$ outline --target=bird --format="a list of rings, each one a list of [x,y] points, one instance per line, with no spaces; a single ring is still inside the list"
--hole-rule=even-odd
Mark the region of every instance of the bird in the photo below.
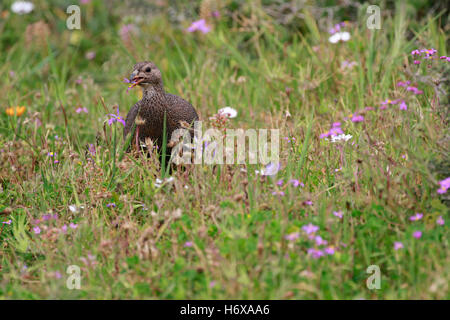
[[[166,119],[166,141],[169,142],[173,132],[177,129],[192,127],[195,121],[200,120],[195,109],[189,102],[178,96],[165,91],[161,72],[153,62],[149,61],[144,61],[135,64],[128,80],[133,84],[141,87],[143,91],[142,98],[131,108],[126,117],[123,135],[125,140],[135,124],[135,128],[131,141],[134,141],[137,150],[140,150],[140,142],[145,142],[147,138],[151,139],[152,143],[158,147],[158,150],[162,150],[164,126],[164,119]],[[166,147],[166,162],[171,153],[171,147]]]

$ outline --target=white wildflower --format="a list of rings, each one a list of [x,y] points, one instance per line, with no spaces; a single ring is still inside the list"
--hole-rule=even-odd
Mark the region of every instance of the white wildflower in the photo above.
[[[343,134],[339,134],[341,135],[331,136],[331,142],[334,143],[342,141],[347,141],[352,138],[352,135],[348,134],[349,135]]]
[[[229,118],[234,118],[236,117],[238,113],[237,110],[234,109],[228,106],[224,108],[223,108],[218,111],[218,113],[227,116]]]
[[[351,37],[349,32],[338,32],[329,37],[329,42],[334,43],[336,43],[340,41],[344,41],[344,42],[349,40],[350,38]]]
[[[162,180],[158,178],[155,181],[154,186],[157,188],[159,188],[164,184],[170,183],[174,181],[175,179],[174,177],[170,177],[168,178],[164,178],[166,179]]]
[[[276,175],[277,173],[280,169],[280,163],[274,163],[270,162],[264,169],[263,168],[260,172],[261,175],[270,176]],[[256,171],[255,172],[256,174]]]
[[[12,4],[11,9],[14,13],[22,15],[23,14],[27,14],[31,12],[34,8],[34,4],[32,2],[26,1],[16,1]]]

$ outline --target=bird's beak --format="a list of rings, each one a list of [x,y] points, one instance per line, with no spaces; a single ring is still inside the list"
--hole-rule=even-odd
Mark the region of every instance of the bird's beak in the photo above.
[[[136,69],[135,71],[133,71],[129,78],[130,82],[132,82],[136,76],[138,72]]]

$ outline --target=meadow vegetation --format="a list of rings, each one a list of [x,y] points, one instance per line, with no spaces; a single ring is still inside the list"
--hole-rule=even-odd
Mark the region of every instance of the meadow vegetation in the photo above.
[[[236,6],[234,1],[203,1],[194,13],[182,20],[161,4],[161,13],[138,19],[135,14],[118,14],[104,1],[94,0],[81,4],[82,30],[67,30],[65,9],[70,2],[36,1],[33,12],[20,15],[10,11],[11,1],[1,1],[0,13],[0,299],[449,299],[449,267],[448,216],[449,193],[443,180],[450,176],[448,116],[449,112],[448,87],[450,63],[447,59],[449,25],[441,22],[449,13],[441,11],[419,16],[414,6],[400,1],[382,11],[381,30],[367,29],[366,3],[348,14],[335,15],[328,25],[318,18],[312,7],[301,8],[298,27],[281,23],[259,1]],[[141,96],[138,87],[128,91],[124,81],[137,61],[153,60],[162,72],[166,90],[187,99],[196,107],[204,126],[233,129],[281,129],[280,169],[272,176],[264,175],[264,165],[194,165],[162,174],[157,157],[125,152],[127,142],[122,137],[123,124],[107,120],[118,111],[122,118]],[[368,266],[377,264],[381,272],[381,289],[369,290],[366,285]],[[66,285],[69,265],[81,267],[81,290],[69,290]],[[331,43],[329,29],[344,20],[341,28],[351,35],[350,40]],[[238,111],[237,116],[217,124],[215,114],[227,105]],[[209,30],[187,31],[192,22],[203,18]]]

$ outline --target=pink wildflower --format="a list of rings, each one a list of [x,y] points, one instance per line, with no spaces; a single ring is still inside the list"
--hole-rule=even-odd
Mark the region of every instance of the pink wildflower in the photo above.
[[[424,91],[420,90],[416,87],[412,86],[408,86],[406,90],[409,91],[410,91],[417,95],[420,94],[424,93],[422,92]]]
[[[290,178],[289,183],[291,183],[293,187],[297,187],[299,186],[304,187],[304,184],[298,180],[296,179],[291,179]]]
[[[314,225],[310,223],[308,225],[304,225],[302,228],[302,230],[306,232],[306,234],[309,234],[307,235],[317,232],[319,229],[319,227]]]
[[[403,243],[401,242],[396,241],[395,243],[394,241],[394,250],[398,250],[404,248]]]
[[[341,211],[333,211],[333,215],[339,218],[340,219],[344,218],[343,217],[343,212]]]
[[[407,104],[405,103],[406,102],[402,100],[400,104],[400,110],[407,110]]]
[[[405,87],[411,83],[410,81],[406,81],[406,82],[399,81],[397,84],[397,86],[404,87]]]
[[[200,31],[204,34],[205,34],[211,31],[211,27],[207,25],[205,19],[201,19],[192,23],[191,26],[186,30],[189,32]]]
[[[353,115],[352,119],[350,120],[355,123],[362,122],[364,121],[364,117],[361,115]]]
[[[413,232],[413,237],[417,239],[420,239],[422,235],[422,232],[420,231],[417,231]]]
[[[450,187],[450,177],[447,178],[443,180],[439,181],[440,188],[436,191],[440,194],[443,194],[447,192],[447,191]]]
[[[318,237],[317,235],[314,239],[316,243],[316,245],[320,246],[321,245],[326,245],[328,242],[322,238],[322,237],[318,235]]]
[[[86,59],[89,60],[93,60],[96,56],[96,52],[94,51],[88,51],[85,55]]]
[[[416,213],[416,214],[410,217],[409,220],[412,221],[417,221],[422,219],[423,215],[422,213]]]
[[[300,233],[298,232],[293,232],[295,233],[286,234],[284,238],[289,241],[294,241],[298,239],[300,235]]]
[[[39,226],[37,226],[33,228],[34,233],[36,234],[40,234],[41,232],[41,228],[40,230]]]
[[[341,134],[343,134],[344,133],[342,129],[341,128],[336,126],[337,127],[332,127],[329,132],[331,136],[335,136]]]
[[[76,109],[76,113],[82,113],[80,112],[88,113],[88,109],[85,107],[80,107]]]
[[[119,34],[122,41],[125,42],[129,41],[132,35],[137,33],[137,29],[135,25],[133,24],[126,24],[121,27],[119,31]]]
[[[313,248],[309,248],[307,251],[307,253],[313,257],[315,259],[317,259],[323,256],[324,254],[322,250],[320,250]]]

